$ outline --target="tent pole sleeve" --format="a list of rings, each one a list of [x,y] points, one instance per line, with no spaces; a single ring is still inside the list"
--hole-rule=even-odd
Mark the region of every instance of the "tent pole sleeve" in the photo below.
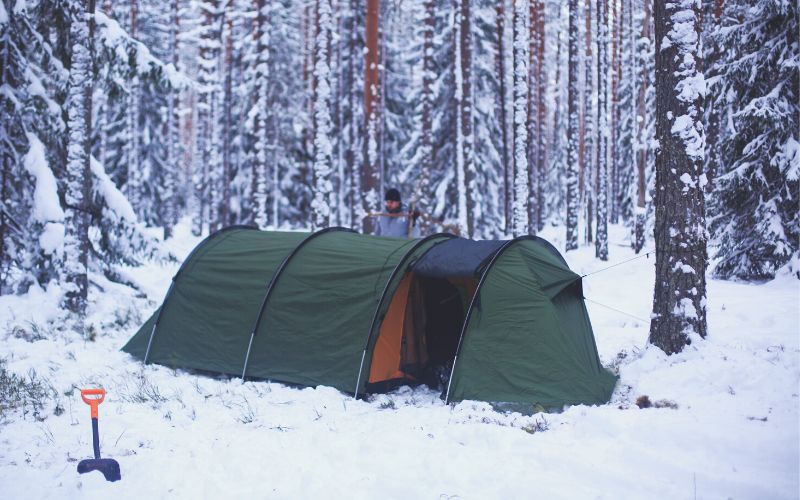
[[[379,312],[388,292],[390,285],[399,272],[405,268],[405,264],[409,257],[422,245],[431,240],[438,238],[451,239],[457,237],[449,233],[435,233],[419,240],[405,253],[393,270],[386,283],[379,299],[371,321],[370,326],[363,350],[361,364],[357,378],[357,384],[354,393],[357,397],[360,387],[360,382],[362,374],[366,351],[367,351],[378,319]]]
[[[472,297],[462,326],[450,376],[445,397],[445,402],[449,404],[450,392],[451,386],[455,371],[457,362],[463,342],[474,308],[477,303],[481,289],[489,272],[499,257],[509,248],[516,243],[523,240],[535,240],[536,236],[524,235],[508,241],[496,250],[482,272],[479,282]]]
[[[311,234],[305,238],[287,255],[273,274],[268,284],[252,330],[251,335],[243,365],[242,374],[242,379],[246,378],[245,377],[254,338],[262,320],[268,301],[277,282],[290,261],[298,252],[303,246],[313,239],[323,234],[336,231],[341,231],[355,233],[353,229],[337,226],[322,229]]]

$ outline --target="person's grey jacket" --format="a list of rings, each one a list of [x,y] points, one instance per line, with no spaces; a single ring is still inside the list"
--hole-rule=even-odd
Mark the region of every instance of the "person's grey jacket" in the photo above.
[[[378,217],[377,226],[374,235],[402,238],[408,238],[408,229],[409,219],[407,215],[394,217],[383,215]],[[412,231],[411,237],[419,237],[419,232],[418,227],[415,226]],[[401,205],[399,212],[407,213],[407,208],[403,205]]]

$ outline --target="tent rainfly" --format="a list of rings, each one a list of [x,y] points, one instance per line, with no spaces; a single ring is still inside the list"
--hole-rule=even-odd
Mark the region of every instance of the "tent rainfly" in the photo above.
[[[398,383],[442,384],[447,401],[472,400],[553,407],[574,404],[601,404],[609,399],[617,378],[601,366],[583,296],[580,276],[572,272],[556,249],[542,238],[526,236],[506,241],[472,241],[441,233],[415,240],[362,235],[345,228],[329,228],[312,233],[260,231],[246,226],[233,226],[211,234],[190,253],[173,279],[162,305],[122,349],[147,363],[311,386],[326,385],[356,395],[382,390]]]

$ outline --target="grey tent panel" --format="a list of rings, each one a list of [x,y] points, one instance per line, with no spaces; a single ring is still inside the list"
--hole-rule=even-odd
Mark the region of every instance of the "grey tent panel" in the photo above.
[[[503,245],[506,241],[488,240],[475,241],[462,238],[455,238],[439,244],[432,248],[414,264],[413,269],[416,275],[432,278],[474,277],[481,264]]]

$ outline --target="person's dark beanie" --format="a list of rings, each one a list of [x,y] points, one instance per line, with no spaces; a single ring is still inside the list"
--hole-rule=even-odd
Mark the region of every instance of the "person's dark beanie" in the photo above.
[[[401,201],[401,197],[400,193],[397,189],[391,188],[386,191],[385,196],[385,201],[394,201],[399,202]]]

